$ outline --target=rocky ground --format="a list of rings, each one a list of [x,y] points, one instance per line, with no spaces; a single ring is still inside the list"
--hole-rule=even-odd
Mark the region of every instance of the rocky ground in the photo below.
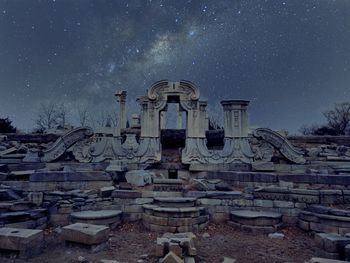
[[[242,263],[247,262],[251,263],[296,262],[303,262],[316,255],[315,246],[312,236],[296,228],[286,228],[282,232],[285,236],[283,240],[279,239],[271,239],[265,234],[251,234],[236,230],[227,225],[218,225],[210,224],[208,228],[197,234],[196,245],[198,253],[198,262],[217,263],[222,262],[223,256],[234,258],[237,263]],[[98,262],[102,259],[116,260],[122,262],[136,262],[140,263],[153,262],[158,262],[158,258],[154,257],[155,247],[155,240],[159,235],[155,233],[146,231],[140,223],[134,224],[125,224],[112,232],[109,242],[110,249],[93,254],[89,253],[84,248],[64,246],[58,237],[59,229],[53,230],[48,230],[46,234],[46,246],[42,254],[28,261],[42,263],[49,262],[55,263]],[[0,262],[22,262],[8,256],[7,258],[1,258]]]

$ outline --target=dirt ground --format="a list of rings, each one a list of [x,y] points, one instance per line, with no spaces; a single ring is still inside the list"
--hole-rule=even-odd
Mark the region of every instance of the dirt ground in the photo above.
[[[287,228],[281,231],[285,234],[284,240],[268,238],[266,234],[253,234],[239,231],[228,225],[217,225],[211,224],[204,230],[198,233],[195,244],[197,249],[198,256],[196,262],[217,263],[221,263],[224,255],[236,259],[237,263],[255,263],[303,262],[309,259],[316,254],[314,241],[311,235],[297,228]],[[130,263],[135,262],[142,263],[157,262],[160,260],[154,256],[155,244],[157,233],[149,232],[139,223],[133,224],[125,224],[112,232],[108,244],[110,249],[93,254],[89,253],[86,249],[79,247],[67,247],[59,240],[57,231],[49,230],[46,234],[46,245],[43,253],[29,260],[28,262],[39,263],[43,263],[50,262],[55,263],[98,262],[102,259],[117,260],[117,261]],[[24,262],[8,257],[6,258],[0,258],[0,262]]]

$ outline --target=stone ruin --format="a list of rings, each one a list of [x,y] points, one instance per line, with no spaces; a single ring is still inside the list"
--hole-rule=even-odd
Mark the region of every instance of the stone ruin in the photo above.
[[[161,262],[198,262],[194,234],[206,228],[209,223],[228,224],[239,231],[277,235],[285,226],[294,226],[314,234],[319,256],[323,258],[350,260],[350,137],[287,136],[266,128],[249,129],[247,115],[249,100],[225,100],[221,102],[224,114],[224,130],[209,130],[209,119],[206,110],[207,102],[200,100],[200,90],[190,81],[173,82],[162,80],[151,86],[146,95],[137,99],[141,109],[140,114],[133,114],[131,126],[127,128],[126,91],[119,91],[115,93],[119,105],[118,128],[103,127],[94,131],[88,127],[76,128],[59,137],[53,134],[0,134],[0,252],[9,251],[24,259],[30,258],[41,252],[45,241],[43,231],[49,227],[61,227],[61,238],[69,245],[80,243],[92,253],[108,248],[108,236],[116,227],[128,222],[140,221],[148,231],[161,233],[155,244],[155,253]],[[176,105],[176,129],[166,129],[166,113],[171,102]],[[309,262],[322,262],[322,259],[314,258]],[[225,262],[235,262],[227,257]]]

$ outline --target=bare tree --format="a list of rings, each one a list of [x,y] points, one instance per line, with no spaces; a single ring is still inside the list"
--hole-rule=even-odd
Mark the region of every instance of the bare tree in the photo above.
[[[54,102],[50,101],[52,102],[41,103],[38,110],[37,116],[35,120],[36,125],[39,130],[44,130],[56,128],[58,127],[63,128],[68,124],[68,110],[65,104],[64,103],[58,104]]]
[[[47,102],[49,103],[41,103],[39,107],[37,116],[35,120],[37,127],[41,130],[51,129],[57,126],[57,106],[56,104],[52,102]]]
[[[334,109],[329,110],[324,112],[324,115],[327,120],[327,124],[329,128],[333,129],[336,134],[339,135],[344,135],[347,128],[350,124],[350,102],[345,102],[343,103],[335,103],[334,105]]]
[[[57,105],[57,122],[58,126],[64,129],[68,123],[67,122],[68,117],[69,113],[68,107],[63,103],[59,103],[61,104]]]
[[[80,126],[84,126],[88,125],[89,114],[88,107],[88,106],[84,105],[86,106],[79,105],[81,106],[77,106],[77,110],[79,121]]]

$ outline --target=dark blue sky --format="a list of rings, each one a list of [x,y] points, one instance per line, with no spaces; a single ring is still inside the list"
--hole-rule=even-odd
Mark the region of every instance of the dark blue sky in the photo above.
[[[323,122],[322,111],[331,107],[334,102],[350,101],[350,0],[254,0],[170,1],[54,0],[0,0],[0,117],[10,116],[16,126],[25,129],[32,129],[39,103],[54,101],[65,102],[70,109],[70,117],[74,122],[77,106],[89,105],[93,115],[102,110],[112,110],[117,106],[113,94],[116,89],[128,90],[129,112],[138,112],[135,102],[131,103],[137,96],[145,94],[147,88],[154,82],[161,79],[177,80],[184,79],[190,80],[199,86],[203,98],[209,99],[209,110],[215,116],[220,116],[220,99],[250,99],[250,125],[280,129],[285,129],[295,132],[304,124],[319,123]]]

